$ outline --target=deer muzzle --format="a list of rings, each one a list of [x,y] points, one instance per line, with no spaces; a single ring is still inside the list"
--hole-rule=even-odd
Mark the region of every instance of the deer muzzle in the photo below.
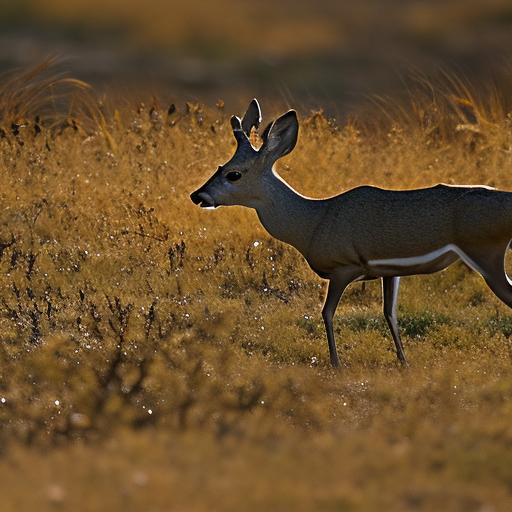
[[[211,195],[206,191],[211,183],[219,176],[222,170],[222,167],[219,167],[215,173],[198,189],[191,194],[190,197],[193,202],[203,208],[215,208],[220,205],[215,203],[215,202]]]
[[[212,197],[208,193],[203,190],[203,186],[201,188],[193,192],[190,196],[191,200],[202,208],[213,208],[217,207]]]

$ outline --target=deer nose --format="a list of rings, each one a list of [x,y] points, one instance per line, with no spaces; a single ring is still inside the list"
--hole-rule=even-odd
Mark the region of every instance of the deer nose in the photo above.
[[[190,195],[190,198],[194,204],[198,204],[203,200],[199,197],[199,193],[201,189],[199,189],[195,191]]]

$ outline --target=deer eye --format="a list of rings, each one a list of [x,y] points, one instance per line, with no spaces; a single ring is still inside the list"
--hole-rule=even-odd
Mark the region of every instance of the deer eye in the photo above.
[[[240,172],[236,171],[230,171],[232,172],[228,172],[226,176],[227,180],[232,181],[236,181],[242,177],[242,175]]]

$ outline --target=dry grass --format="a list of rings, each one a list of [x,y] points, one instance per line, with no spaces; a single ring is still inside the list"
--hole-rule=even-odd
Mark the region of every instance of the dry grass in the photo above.
[[[261,510],[508,510],[512,499],[511,319],[509,310],[493,297],[479,278],[460,263],[442,274],[404,280],[399,315],[411,368],[404,372],[397,365],[382,317],[378,283],[351,287],[337,313],[336,328],[344,369],[331,371],[320,313],[323,285],[293,250],[267,237],[251,211],[233,207],[210,213],[196,208],[187,197],[234,149],[226,112],[190,104],[176,110],[153,104],[106,114],[100,105],[85,121],[82,113],[35,129],[31,119],[20,120],[18,129],[6,129],[0,141],[1,172],[0,273],[0,484],[3,510]],[[399,118],[375,134],[331,123],[318,113],[303,118],[298,148],[279,168],[297,189],[316,196],[331,194],[365,182],[395,188],[410,188],[440,182],[486,183],[512,190],[512,128],[508,116],[469,97],[455,99],[446,110],[437,96],[417,105],[407,119]]]
[[[414,41],[422,46],[455,45],[459,47],[477,34],[484,45],[498,33],[499,40],[509,40],[502,29],[510,18],[511,9],[508,0],[452,0],[448,2],[402,2],[398,0],[367,0],[356,4],[331,0],[312,2],[308,0],[283,0],[278,3],[265,0],[258,3],[221,0],[206,4],[200,0],[179,1],[173,0],[147,0],[143,10],[135,0],[75,0],[71,3],[64,0],[48,0],[41,2],[28,0],[19,10],[21,16],[52,24],[82,29],[93,26],[106,31],[116,29],[134,43],[149,47],[187,48],[189,52],[217,56],[262,56],[269,58],[280,58],[286,56],[313,55],[321,56],[322,52],[357,51],[364,47],[379,51],[375,46],[376,41],[387,41],[390,35],[401,45],[405,41]]]

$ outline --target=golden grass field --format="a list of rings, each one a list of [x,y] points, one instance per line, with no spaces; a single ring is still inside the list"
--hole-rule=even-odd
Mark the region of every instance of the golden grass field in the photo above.
[[[266,55],[276,57],[287,57],[301,55],[316,55],[348,48],[355,49],[369,45],[376,51],[373,30],[381,37],[394,33],[410,43],[416,37],[425,45],[450,44],[460,36],[453,27],[462,28],[462,32],[473,38],[480,34],[479,45],[489,44],[489,32],[500,33],[511,17],[511,6],[507,0],[451,0],[447,2],[404,2],[400,0],[372,0],[357,3],[326,0],[314,3],[303,0],[240,2],[233,0],[220,0],[210,3],[194,0],[183,2],[172,0],[147,0],[143,10],[138,2],[130,0],[75,0],[71,3],[64,0],[19,0],[18,5],[6,6],[6,16],[35,20],[40,24],[77,28],[81,27],[117,30],[126,34],[133,43],[151,47],[187,48],[190,53],[206,53],[213,57]],[[506,31],[500,38],[508,41]]]
[[[6,0],[0,10],[0,70],[26,65],[50,55],[62,55],[72,73],[103,89],[107,87],[123,96],[146,100],[151,94],[185,101],[198,99],[212,105],[220,97],[231,107],[241,108],[251,96],[286,99],[293,107],[320,108],[331,114],[358,112],[368,95],[397,95],[402,91],[404,80],[413,69],[432,77],[441,69],[455,70],[473,77],[496,78],[504,90],[512,88],[509,50],[512,46],[512,3],[508,0],[364,0],[356,2],[335,0],[261,0],[257,2],[226,0],[207,2],[200,0],[145,0],[143,8],[138,0]]]
[[[2,512],[29,510],[126,511],[286,510],[345,511],[386,510],[502,511],[512,505],[512,315],[462,262],[437,275],[403,279],[398,317],[411,368],[399,368],[381,311],[381,294],[378,282],[351,286],[339,307],[335,325],[343,368],[331,370],[320,311],[325,287],[296,252],[265,234],[252,211],[235,207],[206,212],[193,205],[188,196],[234,151],[228,113],[220,106],[179,105],[174,109],[150,99],[145,105],[115,107],[108,97],[99,102],[84,90],[71,101],[69,88],[84,89],[80,82],[44,79],[36,75],[4,80],[1,88],[0,189],[0,491]],[[417,96],[402,110],[387,104],[376,110],[374,126],[328,120],[320,113],[302,113],[298,147],[277,168],[301,192],[320,198],[365,183],[394,188],[413,188],[438,183],[482,183],[512,190],[512,120],[490,96],[472,97],[470,90],[453,80],[454,95]],[[261,98],[264,117],[280,113]],[[63,101],[70,110],[59,117],[52,114]]]

